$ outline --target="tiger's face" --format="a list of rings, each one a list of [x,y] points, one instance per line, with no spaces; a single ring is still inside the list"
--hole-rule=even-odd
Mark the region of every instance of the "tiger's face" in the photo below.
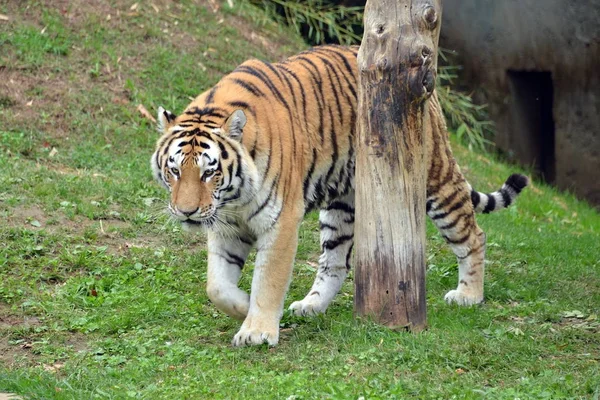
[[[243,166],[240,141],[242,131],[246,121],[244,113],[240,110],[234,112],[220,128],[206,127],[201,123],[178,123],[178,119],[169,112],[159,107],[159,129],[163,132],[151,161],[154,177],[170,192],[169,213],[188,228],[199,227],[212,228],[225,222],[226,208],[235,204],[241,197],[241,192],[244,181],[242,171]]]

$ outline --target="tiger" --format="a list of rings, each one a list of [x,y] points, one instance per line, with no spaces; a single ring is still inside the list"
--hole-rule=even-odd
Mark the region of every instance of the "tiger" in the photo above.
[[[306,296],[288,307],[293,314],[307,316],[324,313],[348,274],[353,246],[355,213],[354,205],[358,74],[357,47],[326,45],[309,49],[278,63],[250,59],[222,78],[218,83],[195,98],[179,116],[158,107],[158,129],[161,134],[151,159],[152,175],[171,193],[167,211],[187,229],[207,231],[208,260],[206,290],[209,299],[220,311],[243,322],[231,342],[235,346],[267,344],[273,346],[279,342],[279,323],[283,313],[284,299],[291,280],[301,221],[308,211],[319,210],[321,254],[314,283]],[[518,174],[512,174],[496,192],[486,194],[475,191],[463,176],[452,154],[445,121],[434,90],[428,102],[429,123],[425,127],[428,158],[426,212],[456,256],[459,268],[458,287],[444,295],[447,302],[467,306],[483,302],[485,235],[476,223],[475,212],[487,213],[508,207],[528,183],[528,177]],[[251,248],[257,248],[250,294],[237,286]]]

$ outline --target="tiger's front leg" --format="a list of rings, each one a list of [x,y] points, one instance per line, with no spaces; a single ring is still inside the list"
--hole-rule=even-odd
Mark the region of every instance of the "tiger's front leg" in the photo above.
[[[278,344],[279,334],[279,324],[283,311],[283,303],[291,278],[292,270],[298,243],[298,232],[301,216],[282,214],[277,224],[265,234],[259,237],[257,241],[257,254],[251,289],[250,303],[248,314],[239,331],[234,337],[232,344],[236,346],[268,344],[272,346]]]
[[[246,237],[242,238],[235,237],[231,238],[227,237],[223,237],[215,233],[209,232],[208,237],[208,260],[207,283],[207,292],[208,296],[213,303],[219,310],[236,319],[243,320],[248,313],[250,296],[244,291],[238,288],[238,282],[240,278],[245,261],[251,249],[253,241]]]

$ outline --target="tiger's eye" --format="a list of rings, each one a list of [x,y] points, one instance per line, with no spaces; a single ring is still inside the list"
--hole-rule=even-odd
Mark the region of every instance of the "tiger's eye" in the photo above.
[[[205,180],[209,178],[213,175],[215,171],[213,170],[206,170],[202,176],[202,179]]]

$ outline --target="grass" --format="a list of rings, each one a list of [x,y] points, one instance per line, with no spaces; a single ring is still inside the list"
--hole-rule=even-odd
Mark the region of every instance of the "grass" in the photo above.
[[[11,17],[0,23],[0,213],[0,390],[33,399],[359,398],[599,398],[600,326],[598,320],[600,300],[600,215],[589,206],[538,182],[526,190],[512,209],[478,218],[489,239],[485,305],[465,309],[444,304],[442,295],[456,284],[456,260],[434,228],[428,225],[428,331],[416,335],[392,331],[353,317],[351,278],[326,315],[311,320],[284,315],[280,346],[234,349],[229,344],[240,324],[218,313],[204,294],[206,257],[203,237],[186,235],[163,215],[165,193],[151,179],[148,162],[157,134],[152,125],[135,111],[139,103],[154,111],[160,105],[179,112],[192,97],[250,55],[275,60],[304,47],[293,34],[267,23],[260,28],[225,5],[214,13],[207,2],[154,3],[159,12],[146,3],[115,1],[81,2],[76,6],[40,7],[40,2],[0,2],[0,13]],[[311,285],[318,256],[318,220],[310,214],[303,225],[294,278],[286,304],[303,296]],[[494,189],[516,168],[454,144],[454,152],[469,180],[480,190]],[[251,262],[241,284],[250,287]]]

